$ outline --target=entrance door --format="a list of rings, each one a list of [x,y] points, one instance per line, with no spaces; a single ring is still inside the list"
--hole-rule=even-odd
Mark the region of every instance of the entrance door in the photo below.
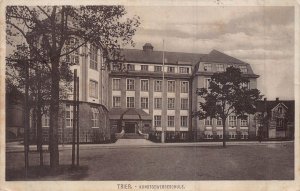
[[[126,122],[125,125],[125,130],[124,128],[125,132],[126,133],[136,133],[135,130],[135,123]]]

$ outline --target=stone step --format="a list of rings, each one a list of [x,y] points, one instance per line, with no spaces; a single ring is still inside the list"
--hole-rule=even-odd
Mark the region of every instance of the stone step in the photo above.
[[[125,133],[123,137],[120,139],[144,139],[144,136],[138,134],[132,133]]]

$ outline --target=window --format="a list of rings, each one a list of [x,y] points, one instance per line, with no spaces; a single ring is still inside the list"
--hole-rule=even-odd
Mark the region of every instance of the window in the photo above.
[[[179,73],[188,74],[189,72],[189,68],[187,67],[179,67]]]
[[[134,108],[134,97],[127,97],[127,108]]]
[[[98,82],[93,80],[90,80],[89,89],[89,91],[90,97],[94,98],[98,98]]]
[[[229,139],[236,139],[236,135],[237,136],[236,132],[229,132]]]
[[[284,118],[276,118],[276,130],[284,130],[285,129]]]
[[[141,91],[148,91],[149,87],[149,81],[147,80],[141,80]]]
[[[217,64],[217,69],[216,67],[217,71],[218,72],[224,72],[224,65],[222,64]]]
[[[97,51],[98,51],[97,47],[93,46],[92,44],[90,47],[90,68],[96,70],[98,70],[98,58]]]
[[[42,127],[49,127],[50,125],[50,119],[49,114],[46,110],[46,114],[45,112],[42,116]]]
[[[130,71],[134,71],[135,69],[135,65],[131,64],[127,64],[127,70]]]
[[[241,119],[241,126],[248,126],[248,115],[246,119]]]
[[[188,110],[188,99],[186,98],[181,98],[181,110]]]
[[[120,79],[117,79],[113,78],[112,81],[113,79],[113,90],[120,90]]]
[[[210,78],[206,78],[205,81],[204,88],[208,89],[210,87],[210,83],[211,79]]]
[[[181,116],[181,127],[187,127],[188,121],[188,117],[186,116]]]
[[[175,109],[175,98],[168,98],[168,109]]]
[[[69,62],[75,64],[79,64],[79,48],[76,49],[76,50],[73,49],[77,47],[79,43],[78,39],[74,38],[70,38],[72,39],[66,41],[66,52],[68,52],[74,50],[74,51],[70,53],[67,55],[66,56],[66,62]]]
[[[172,116],[168,116],[168,127],[174,127],[174,118],[176,117]]]
[[[167,72],[170,73],[175,73],[175,67],[173,67],[169,66],[168,68],[167,66]]]
[[[155,92],[161,92],[162,90],[162,81],[160,80],[155,80],[154,89]]]
[[[127,79],[127,90],[134,90],[135,88],[135,83],[134,79]]]
[[[181,84],[181,93],[188,93],[188,92],[189,86],[188,88],[189,84],[188,81],[182,81]]]
[[[168,81],[168,92],[175,92],[175,81]]]
[[[148,98],[146,97],[141,97],[141,108],[144,109],[148,109]]]
[[[212,131],[207,131],[203,132],[205,133],[205,139],[213,139],[213,135]]]
[[[162,66],[154,66],[154,72],[161,72],[162,70]]]
[[[162,107],[162,98],[154,98],[154,109],[161,109]]]
[[[248,71],[247,70],[247,66],[243,65],[245,66],[239,66],[239,70],[240,69],[242,73],[247,73]]]
[[[241,139],[248,139],[248,132],[246,132],[242,131],[241,134]]]
[[[219,139],[223,139],[223,131],[217,131],[217,138]]]
[[[161,116],[156,116],[158,115],[154,116],[154,126],[157,127],[161,127]]]
[[[65,116],[66,114],[65,120],[66,118],[66,127],[73,127],[73,106],[72,106],[68,104],[67,106],[66,104],[66,111]]]
[[[245,82],[241,84],[241,88],[251,89],[250,88],[250,83],[249,82]]]
[[[222,124],[222,119],[221,118],[217,118],[217,126],[222,126],[223,122]]]
[[[235,127],[236,125],[236,116],[229,116],[229,126],[231,127]]]
[[[113,106],[114,108],[118,108],[121,107],[121,97],[117,96],[113,96]]]
[[[93,107],[91,108],[92,110],[92,128],[99,128],[99,112],[97,108]]]
[[[205,120],[205,125],[210,126],[212,125],[212,119],[209,117],[208,116]]]
[[[282,107],[278,107],[277,112],[278,110],[278,113],[282,114]]]
[[[141,71],[148,71],[148,65],[141,65]]]
[[[211,71],[212,69],[211,64],[207,63],[205,63],[204,66],[204,71]]]

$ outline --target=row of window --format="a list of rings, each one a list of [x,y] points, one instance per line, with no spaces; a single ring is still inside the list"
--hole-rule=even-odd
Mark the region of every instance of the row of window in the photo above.
[[[113,96],[113,100],[112,107],[116,108],[120,108],[121,106],[121,97],[119,96]],[[127,97],[126,100],[126,104],[127,108],[134,108],[135,106],[135,97]],[[141,108],[144,109],[148,109],[149,107],[149,98],[147,97],[141,97]],[[154,109],[162,109],[162,98],[154,98]],[[171,110],[175,109],[175,98],[168,98],[167,102],[167,106],[169,110]],[[181,98],[181,110],[188,110],[188,99],[186,98]]]
[[[205,137],[204,135],[204,139],[213,139],[213,134],[211,130],[210,132],[206,132]],[[237,135],[236,132],[230,132],[228,136],[229,139],[237,139]],[[248,132],[241,132],[240,138],[243,139],[248,139]],[[216,137],[218,139],[223,139],[223,133],[222,131],[218,131]]]
[[[190,73],[189,72],[189,69],[191,68],[187,67],[179,67],[179,73],[186,74]],[[135,65],[133,64],[127,64],[126,66],[128,71],[135,71]],[[175,73],[175,67],[173,66],[167,66],[167,72],[170,73]],[[154,72],[162,72],[162,66],[154,66]],[[149,66],[147,65],[141,65],[141,71],[149,71]]]
[[[73,106],[69,105],[66,105],[65,116],[65,126],[68,127],[73,127]],[[91,108],[92,114],[92,119],[91,117],[92,124],[92,128],[99,128],[99,110],[97,108],[93,107]],[[50,125],[50,121],[49,114],[44,114],[42,117],[42,126],[45,127],[49,127]]]
[[[187,127],[188,125],[188,116],[180,116],[180,126],[183,127]],[[175,127],[175,116],[167,116],[168,121],[167,126],[168,127]],[[161,127],[161,115],[155,115],[154,118],[154,126],[157,127]]]
[[[204,88],[208,89],[210,86],[210,84],[211,78],[205,78],[204,83]],[[243,83],[241,84],[241,88],[245,88],[250,89],[250,83],[248,82]]]
[[[140,82],[140,87],[141,91],[149,91],[149,80],[147,79],[141,79]],[[188,93],[189,87],[189,82],[187,81],[181,81],[180,84],[180,89],[181,93]],[[135,90],[135,79],[126,79],[126,89],[129,90]],[[154,91],[157,92],[161,92],[163,88],[162,89],[163,81],[161,80],[155,80],[154,83]],[[112,84],[113,90],[120,90],[120,80],[122,79],[117,78],[113,78],[112,80]],[[175,92],[175,88],[176,88],[174,80],[168,80],[167,82],[167,86],[168,92]]]
[[[217,64],[216,67],[216,71],[219,72],[223,72],[227,69],[226,68],[233,66],[234,67],[238,67],[241,71],[242,73],[246,73],[248,72],[247,67],[246,65],[237,65],[239,66],[229,64],[225,65],[227,64]],[[212,72],[212,64],[210,63],[204,63],[204,71],[211,72]]]
[[[223,124],[221,118],[213,119],[209,117],[205,119],[205,125],[207,126],[211,126],[213,123],[217,125],[218,126],[222,126]],[[229,127],[235,127],[237,124],[237,116],[229,116],[228,120],[229,122]],[[241,119],[240,124],[240,126],[248,126],[248,117],[245,119]]]

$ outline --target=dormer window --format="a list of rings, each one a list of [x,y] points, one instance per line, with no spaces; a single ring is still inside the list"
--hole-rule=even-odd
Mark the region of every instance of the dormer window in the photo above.
[[[141,65],[141,71],[148,71],[148,65]]]
[[[170,67],[167,68],[167,72],[170,73],[175,73],[175,67],[168,66]]]
[[[245,74],[246,72],[247,74],[247,66],[239,66],[239,68],[241,71],[241,72]]]
[[[212,71],[212,67],[211,64],[207,63],[205,64],[204,65],[204,71],[208,71],[208,72]]]
[[[127,70],[130,71],[134,71],[135,69],[135,65],[131,64],[127,64]]]
[[[187,67],[179,67],[179,72],[184,74],[188,74],[189,72],[189,68]]]

